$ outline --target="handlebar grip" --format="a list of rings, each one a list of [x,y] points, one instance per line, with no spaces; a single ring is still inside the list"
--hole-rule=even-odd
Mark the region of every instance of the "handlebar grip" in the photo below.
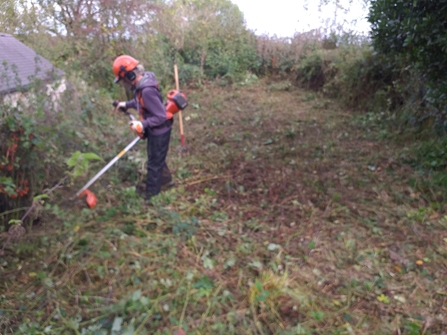
[[[114,108],[115,106],[115,109],[118,105],[119,101],[115,100],[114,100],[112,104]],[[127,109],[122,107],[120,107],[119,110],[123,112],[127,112]]]
[[[130,120],[136,120],[136,119],[132,114],[128,112],[126,108],[121,108],[123,107],[119,108],[120,111],[125,113],[125,114],[129,116]],[[119,102],[116,100],[114,100],[112,104],[115,108],[117,107]]]

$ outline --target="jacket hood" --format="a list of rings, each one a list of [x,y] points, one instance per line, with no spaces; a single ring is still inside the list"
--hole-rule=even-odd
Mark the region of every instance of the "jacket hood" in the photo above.
[[[152,86],[153,87],[158,85],[158,83],[155,76],[153,72],[145,72],[143,75],[143,77],[138,83],[135,88],[136,90],[140,90],[146,87]]]

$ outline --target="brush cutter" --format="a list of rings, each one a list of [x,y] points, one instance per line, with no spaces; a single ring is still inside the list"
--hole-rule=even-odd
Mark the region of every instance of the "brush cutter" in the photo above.
[[[76,193],[76,197],[82,198],[82,197],[86,196],[86,203],[91,209],[95,207],[97,203],[97,199],[95,194],[87,189],[97,180],[113,165],[127,152],[140,140],[140,137],[137,137],[130,143],[115,157],[102,169],[90,180]],[[125,109],[121,108],[119,110],[123,112],[129,116],[130,120],[135,120],[135,117],[129,112]],[[116,100],[112,103],[116,111],[117,104]]]

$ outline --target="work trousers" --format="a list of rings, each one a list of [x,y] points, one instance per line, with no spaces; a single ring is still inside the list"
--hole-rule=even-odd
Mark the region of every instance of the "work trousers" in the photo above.
[[[146,186],[146,198],[149,199],[153,196],[158,195],[161,190],[161,186],[172,181],[172,177],[169,169],[166,163],[166,159],[169,147],[171,132],[171,128],[168,131],[160,135],[153,135],[149,134],[147,140],[147,152],[148,160]]]

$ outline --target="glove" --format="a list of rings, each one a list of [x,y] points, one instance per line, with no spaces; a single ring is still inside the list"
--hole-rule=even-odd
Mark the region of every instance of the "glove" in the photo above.
[[[129,122],[129,125],[132,131],[141,138],[143,138],[144,134],[144,128],[142,123],[141,122],[136,120],[133,120]]]
[[[116,109],[126,110],[127,109],[126,106],[126,102],[123,101],[121,102],[116,101],[112,104],[114,105]]]

